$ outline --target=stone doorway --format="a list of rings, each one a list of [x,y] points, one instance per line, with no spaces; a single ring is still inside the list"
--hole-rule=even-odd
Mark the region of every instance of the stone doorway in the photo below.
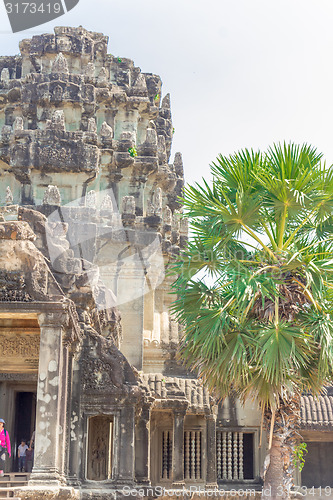
[[[30,440],[35,429],[36,417],[36,405],[37,393],[28,391],[17,391],[15,398],[15,429],[12,442],[13,449],[15,446],[15,455],[14,470],[18,471],[17,449],[22,439],[26,440],[27,445]]]
[[[108,416],[101,415],[89,418],[88,435],[87,471],[87,479],[97,481],[103,481],[112,478],[112,460],[113,438],[113,418]]]

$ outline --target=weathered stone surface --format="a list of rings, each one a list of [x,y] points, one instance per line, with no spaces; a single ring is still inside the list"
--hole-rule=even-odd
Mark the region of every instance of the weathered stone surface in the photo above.
[[[195,479],[199,484],[216,481],[216,468],[207,464],[208,444],[215,449],[214,401],[194,376],[178,363],[176,356],[181,334],[177,321],[170,313],[170,278],[164,271],[170,260],[186,242],[188,228],[182,216],[179,198],[184,184],[182,159],[180,154],[169,164],[173,130],[169,95],[163,96],[160,76],[143,72],[129,59],[107,54],[107,36],[80,28],[58,27],[53,34],[39,35],[20,43],[21,56],[0,58],[0,182],[0,204],[0,338],[9,342],[2,343],[15,373],[0,372],[0,407],[9,423],[9,433],[13,435],[17,421],[14,408],[15,393],[32,386],[37,394],[35,464],[28,486],[17,490],[19,498],[123,498],[122,486],[172,484],[173,478],[180,483],[187,473],[189,451],[184,432],[192,432],[197,446]]]
[[[32,230],[27,222],[2,222],[0,225],[0,240],[27,240],[34,241],[36,237]]]

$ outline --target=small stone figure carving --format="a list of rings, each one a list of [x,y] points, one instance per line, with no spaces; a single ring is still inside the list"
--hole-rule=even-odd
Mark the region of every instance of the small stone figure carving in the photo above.
[[[148,96],[148,92],[147,87],[146,80],[143,74],[140,73],[135,82],[133,86],[133,92],[134,94],[142,97],[146,97]]]
[[[133,196],[125,196],[122,198],[122,202],[123,214],[131,215],[135,215],[135,200]]]
[[[5,81],[5,82],[10,80],[10,76],[9,69],[7,68],[3,68],[3,70],[1,72],[1,81]]]
[[[113,131],[111,126],[110,126],[104,121],[101,127],[100,132],[101,137],[105,138],[106,139],[111,139],[113,134]]]
[[[172,222],[172,212],[169,206],[166,206],[164,212],[164,223],[171,226]]]
[[[155,208],[151,201],[149,199],[147,202],[147,209],[146,213],[148,217],[150,216],[154,216],[155,214]]]
[[[111,197],[110,197],[107,193],[102,201],[101,206],[101,210],[105,210],[113,212],[113,205]]]
[[[57,56],[55,60],[52,65],[52,73],[57,73],[68,74],[69,72],[68,65],[66,60],[62,53],[60,52]]]
[[[89,118],[88,121],[88,132],[93,133],[97,133],[97,127],[95,118]]]
[[[162,212],[162,191],[160,187],[157,187],[155,191],[153,197],[153,204],[155,208],[155,215],[156,215],[160,216]]]
[[[49,129],[53,129],[65,131],[65,120],[64,111],[62,110],[55,110],[53,114],[51,120],[47,120],[46,124],[46,128]]]
[[[94,190],[90,190],[86,195],[85,199],[85,203],[86,207],[93,208],[95,209],[97,204],[96,193]]]
[[[98,76],[98,82],[101,83],[107,83],[108,81],[108,72],[105,67],[102,67],[102,68]]]
[[[9,205],[13,204],[13,197],[12,192],[9,186],[7,186],[6,191],[6,196],[5,200],[7,205]]]
[[[57,186],[49,185],[45,191],[42,203],[44,205],[60,206],[61,204],[61,197],[60,192]]]
[[[149,128],[147,130],[146,139],[146,143],[152,144],[156,145],[157,143],[157,134],[155,129]]]
[[[19,116],[15,118],[15,120],[13,124],[13,130],[16,131],[20,131],[24,129],[23,120],[23,118]]]
[[[95,76],[95,67],[94,63],[90,62],[86,65],[84,72],[87,77],[94,78]]]
[[[183,168],[183,163],[182,156],[180,152],[178,152],[175,154],[174,163],[174,167],[175,171],[178,176],[182,176],[184,175]]]
[[[162,100],[162,102],[161,107],[164,108],[171,109],[171,105],[170,94],[168,94],[170,93],[166,94]]]
[[[61,86],[59,85],[58,85],[54,88],[53,93],[53,99],[57,101],[61,101],[63,98],[63,90]]]

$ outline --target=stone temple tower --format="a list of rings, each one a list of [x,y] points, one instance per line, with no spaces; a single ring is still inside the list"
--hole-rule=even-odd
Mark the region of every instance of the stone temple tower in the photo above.
[[[163,97],[161,80],[156,74],[144,73],[129,59],[107,54],[108,37],[81,28],[59,28],[52,33],[21,41],[19,56],[0,58],[0,418],[5,419],[13,450],[4,479],[0,476],[0,495],[26,499],[113,499],[131,496],[150,498],[163,495],[170,498],[172,488],[216,488],[261,489],[260,469],[265,460],[265,446],[259,447],[261,416],[254,401],[244,409],[232,396],[219,406],[195,377],[177,362],[176,353],[181,333],[177,322],[170,312],[172,279],[167,271],[170,261],[186,243],[188,230],[179,201],[184,181],[182,158],[179,152],[170,160],[173,131],[169,94]],[[333,389],[318,403],[310,394],[301,398],[302,437],[309,443],[308,468],[297,478],[298,484],[331,484],[331,460],[317,461],[319,451],[333,458]],[[29,440],[35,431],[33,469],[13,478],[8,472],[18,473],[17,448],[22,438]]]
[[[29,480],[17,493],[21,498],[38,498],[39,493],[64,497],[113,498],[123,485],[181,484],[185,481],[212,484],[216,481],[215,460],[209,462],[206,451],[207,443],[215,440],[215,417],[213,403],[206,390],[174,359],[180,336],[177,322],[169,310],[173,297],[170,293],[171,278],[166,271],[170,259],[186,243],[188,230],[179,202],[184,180],[181,153],[170,160],[173,131],[169,94],[162,96],[161,79],[156,75],[143,72],[129,59],[107,54],[108,37],[79,28],[55,28],[55,34],[37,36],[20,42],[20,56],[0,58],[0,353],[0,411],[13,441],[14,453],[7,467],[14,471],[16,449],[22,436],[30,437],[35,429],[35,462]]]

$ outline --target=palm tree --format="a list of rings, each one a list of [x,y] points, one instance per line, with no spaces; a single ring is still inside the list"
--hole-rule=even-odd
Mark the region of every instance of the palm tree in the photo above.
[[[174,285],[177,296],[173,308],[184,328],[184,335],[179,354],[189,367],[197,372],[209,389],[220,398],[225,398],[232,392],[243,402],[249,398],[257,400],[269,431],[268,455],[266,461],[265,489],[271,486],[271,498],[287,498],[292,480],[292,467],[291,453],[296,441],[296,425],[299,418],[297,410],[299,399],[304,390],[318,395],[332,381],[333,361],[333,168],[326,169],[322,162],[322,155],[309,145],[277,144],[264,153],[243,150],[228,157],[220,155],[211,167],[213,179],[211,184],[205,181],[185,188],[183,200],[185,212],[190,221],[192,236],[187,248],[172,268],[178,275]]]

